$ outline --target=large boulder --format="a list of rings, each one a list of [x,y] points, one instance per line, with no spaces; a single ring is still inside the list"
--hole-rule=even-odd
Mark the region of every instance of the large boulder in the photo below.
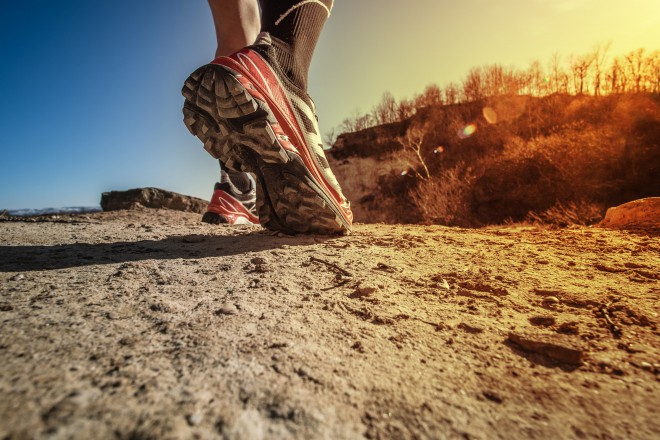
[[[168,191],[156,188],[138,188],[125,191],[114,191],[102,193],[101,206],[104,211],[127,210],[139,208],[143,207],[147,208],[168,209],[191,212],[201,213],[205,211],[208,204],[205,200]]]
[[[629,202],[616,207],[609,208],[604,218],[598,226],[613,229],[638,230],[644,230],[653,231],[660,230],[660,197],[650,197]]]

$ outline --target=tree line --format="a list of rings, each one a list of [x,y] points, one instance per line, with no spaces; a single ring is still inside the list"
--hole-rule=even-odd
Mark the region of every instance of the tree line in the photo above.
[[[380,102],[374,106],[370,112],[363,114],[356,112],[327,134],[328,140],[332,145],[337,134],[357,131],[374,126],[404,120],[423,108],[436,105],[448,105],[468,102],[506,95],[524,95],[540,97],[556,94],[587,95],[600,96],[611,94],[634,93],[660,93],[660,51],[647,52],[643,47],[619,56],[609,57],[610,44],[600,44],[587,54],[563,58],[556,52],[545,65],[535,60],[525,69],[492,64],[472,68],[461,82],[451,82],[441,88],[436,84],[429,84],[423,92],[410,98],[397,101],[389,91],[384,93]]]

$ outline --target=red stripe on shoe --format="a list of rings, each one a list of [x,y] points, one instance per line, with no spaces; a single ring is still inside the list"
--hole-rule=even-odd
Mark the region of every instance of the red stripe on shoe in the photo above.
[[[211,200],[207,208],[207,212],[212,212],[227,217],[229,223],[234,224],[238,216],[246,219],[255,224],[259,225],[259,218],[248,211],[242,203],[224,191],[220,190],[215,190]]]
[[[246,89],[254,98],[267,103],[279,124],[271,125],[282,147],[299,155],[314,178],[334,200],[345,219],[352,224],[353,216],[351,210],[342,205],[343,196],[333,188],[318,169],[307,146],[302,130],[279,79],[268,63],[257,53],[251,49],[246,48],[228,57],[219,57],[210,64],[223,65],[233,70],[243,76],[237,78]],[[287,136],[293,143],[282,138],[281,134]]]

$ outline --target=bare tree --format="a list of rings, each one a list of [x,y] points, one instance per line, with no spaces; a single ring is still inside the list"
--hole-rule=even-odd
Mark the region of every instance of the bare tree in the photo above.
[[[484,94],[488,97],[500,96],[506,93],[504,71],[502,65],[492,64],[494,65],[485,66],[483,70]]]
[[[422,175],[415,170],[414,171],[417,176],[423,180],[431,179],[430,172],[422,156],[421,149],[428,129],[428,125],[411,125],[406,132],[405,136],[397,138],[398,143],[402,146],[404,150],[410,150],[414,152],[418,160],[424,171],[424,175]]]
[[[556,51],[552,56],[549,63],[550,73],[550,85],[551,93],[558,93],[562,92],[561,84],[563,71],[561,65],[561,57]]]
[[[460,89],[456,84],[452,82],[445,86],[445,103],[449,105],[459,103],[459,97]]]
[[[530,65],[527,70],[526,75],[528,79],[528,89],[530,95],[539,96],[543,96],[547,94],[547,86],[545,82],[545,77],[540,61],[535,60],[530,63]]]
[[[589,70],[593,63],[593,57],[592,53],[587,55],[579,56],[572,56],[570,62],[570,67],[572,75],[573,85],[575,94],[583,95],[588,89],[586,82],[589,72]]]
[[[607,55],[608,52],[611,46],[611,42],[609,42],[605,44],[598,44],[595,48],[592,54],[593,63],[594,69],[593,80],[594,96],[600,96],[603,79],[603,72]]]
[[[397,120],[401,121],[406,119],[414,115],[416,107],[413,100],[403,99],[398,102],[397,108]]]
[[[470,70],[466,78],[463,83],[463,92],[464,100],[468,102],[472,101],[476,101],[484,98],[484,87],[482,73],[482,69],[479,67],[475,67]]]
[[[660,51],[656,49],[649,58],[648,80],[650,85],[649,91],[653,93],[660,93]]]
[[[392,94],[387,90],[383,95],[379,104],[376,105],[373,110],[373,116],[377,124],[384,124],[398,121],[397,120],[397,109],[396,100]]]
[[[646,61],[644,55],[645,50],[641,48],[631,52],[623,57],[626,63],[625,67],[629,78],[633,83],[635,87],[631,90],[637,93],[643,92],[643,81]]]
[[[627,86],[627,78],[626,73],[620,58],[615,58],[612,63],[610,67],[606,76],[609,85],[610,93],[625,93]]]
[[[338,134],[350,132],[354,132],[358,131],[374,126],[376,122],[373,117],[369,114],[360,114],[356,108],[351,116],[343,120],[339,127],[332,130]]]

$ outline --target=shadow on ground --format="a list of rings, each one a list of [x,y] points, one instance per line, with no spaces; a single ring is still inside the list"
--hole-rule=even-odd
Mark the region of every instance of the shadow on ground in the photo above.
[[[256,233],[244,235],[218,236],[183,235],[171,236],[161,240],[144,240],[132,242],[116,242],[96,244],[82,243],[66,244],[50,246],[44,245],[18,246],[0,246],[0,272],[52,270],[102,264],[110,264],[148,260],[196,259],[214,257],[222,257],[281,248],[285,246],[310,246],[333,238],[320,236],[278,237]]]

